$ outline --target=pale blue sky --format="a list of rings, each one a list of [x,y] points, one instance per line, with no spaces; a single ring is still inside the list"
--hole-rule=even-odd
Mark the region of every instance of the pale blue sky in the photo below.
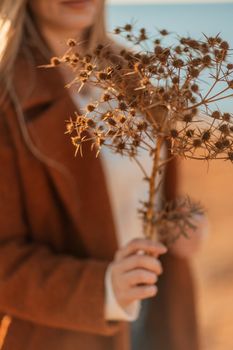
[[[115,1],[113,6],[108,6],[108,27],[111,32],[116,26],[122,26],[128,23],[136,23],[137,28],[144,27],[151,33],[156,33],[158,28],[162,29],[165,28],[174,33],[179,33],[179,35],[190,36],[199,39],[203,38],[203,33],[210,36],[214,36],[220,33],[222,38],[230,43],[230,46],[233,47],[233,38],[232,33],[233,29],[232,18],[233,1],[228,1],[224,0],[220,1],[215,1],[201,0],[202,1],[194,0],[180,0],[180,5],[176,5],[178,2],[174,0],[165,0],[161,1],[157,0],[107,0],[108,1]],[[232,100],[223,100],[219,106],[225,111],[232,111]],[[124,7],[119,5],[123,5],[122,1],[124,1]],[[228,59],[232,62],[232,57]],[[205,83],[202,88],[205,89]],[[191,5],[186,5],[188,3]]]

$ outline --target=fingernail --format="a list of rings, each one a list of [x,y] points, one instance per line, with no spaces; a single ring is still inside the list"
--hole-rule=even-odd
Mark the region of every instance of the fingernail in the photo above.
[[[164,252],[167,252],[168,249],[167,248],[165,245],[161,244],[161,248],[162,248]]]
[[[139,255],[145,255],[145,251],[143,250],[138,250],[137,253]]]

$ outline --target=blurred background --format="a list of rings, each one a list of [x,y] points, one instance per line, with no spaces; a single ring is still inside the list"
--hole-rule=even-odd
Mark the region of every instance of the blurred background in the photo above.
[[[199,322],[200,320],[203,350],[233,350],[233,256],[232,252],[233,244],[233,164],[221,161],[214,161],[209,164],[197,161],[180,161],[180,186],[181,192],[201,201],[207,209],[210,222],[210,231],[209,236],[205,241],[201,250],[193,260],[193,264],[197,286]],[[129,23],[136,23],[137,27],[146,27],[151,33],[155,33],[157,29],[166,29],[172,32],[176,32],[180,35],[189,35],[197,39],[201,38],[203,33],[209,36],[215,36],[220,32],[221,37],[228,41],[233,49],[233,1],[215,1],[165,0],[161,1],[153,0],[109,0],[107,14],[109,32],[115,27]],[[233,113],[233,100],[219,103],[220,109]]]

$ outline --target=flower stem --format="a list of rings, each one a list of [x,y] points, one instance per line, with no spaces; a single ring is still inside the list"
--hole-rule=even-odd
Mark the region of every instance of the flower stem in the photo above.
[[[160,155],[161,148],[164,140],[163,137],[158,137],[157,142],[156,148],[154,149],[153,162],[151,173],[149,180],[149,197],[147,205],[146,219],[144,227],[144,233],[145,237],[151,239],[155,239],[155,228],[153,224],[153,219],[155,211],[156,189],[156,178],[158,174],[159,169]]]

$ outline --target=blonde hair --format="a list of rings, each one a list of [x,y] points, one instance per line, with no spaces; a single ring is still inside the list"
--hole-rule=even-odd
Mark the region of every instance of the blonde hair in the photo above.
[[[20,0],[16,1],[12,0],[0,0],[0,40],[1,44],[0,49],[0,78],[1,84],[4,83],[9,82],[9,78],[12,72],[13,67],[22,39],[23,29],[26,13],[25,9],[26,5],[26,0]]]

